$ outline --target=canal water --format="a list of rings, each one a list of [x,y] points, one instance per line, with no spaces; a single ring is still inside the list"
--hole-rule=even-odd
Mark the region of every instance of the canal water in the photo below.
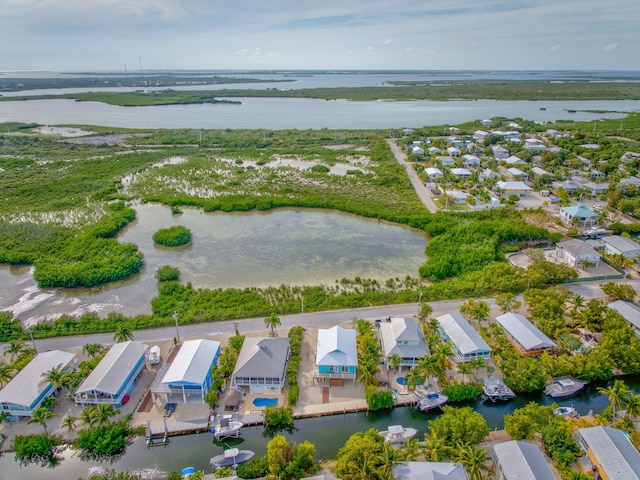
[[[208,459],[223,452],[224,447],[214,443],[209,433],[172,437],[169,446],[148,448],[141,437],[129,446],[125,455],[112,463],[86,462],[67,453],[57,467],[44,468],[34,465],[20,466],[10,453],[0,459],[1,478],[28,478],[34,480],[64,480],[87,476],[90,469],[97,466],[115,469],[119,471],[141,471],[147,469],[158,472],[179,471],[188,465],[211,473]],[[421,440],[428,429],[428,421],[438,417],[440,412],[420,412],[410,405],[380,412],[360,412],[297,420],[293,432],[282,432],[288,439],[297,443],[307,440],[316,446],[316,459],[335,458],[337,451],[353,433],[371,428],[382,430],[388,426],[397,424],[418,429],[417,439]],[[483,415],[492,429],[501,429],[504,425],[504,415],[509,414],[531,402],[547,405],[553,403],[550,397],[539,393],[530,395],[520,395],[510,402],[493,403],[479,399],[467,404]],[[562,406],[573,406],[583,415],[601,412],[608,404],[607,398],[597,392],[597,388],[607,383],[590,384],[576,396],[555,402]],[[258,455],[264,455],[269,437],[262,426],[244,428],[241,443],[234,444],[239,448],[252,450]],[[636,393],[640,393],[640,376],[624,377],[628,386]]]

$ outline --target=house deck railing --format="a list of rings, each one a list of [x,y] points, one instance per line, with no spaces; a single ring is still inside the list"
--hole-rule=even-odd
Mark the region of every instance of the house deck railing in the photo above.
[[[343,373],[328,372],[324,372],[314,371],[313,373],[313,377],[316,378],[342,379],[353,379],[357,378],[355,373],[341,372]]]

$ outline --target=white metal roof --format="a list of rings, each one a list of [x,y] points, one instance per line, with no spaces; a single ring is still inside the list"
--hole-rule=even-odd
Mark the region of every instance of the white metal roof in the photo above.
[[[498,181],[496,184],[498,187],[504,190],[511,190],[528,191],[533,189],[521,181]]]
[[[316,365],[324,365],[357,366],[358,362],[357,357],[356,334],[355,330],[349,329],[345,329],[339,326],[335,326],[329,329],[318,329],[318,334],[316,352]]]
[[[384,357],[388,357],[397,354],[404,358],[421,358],[429,353],[422,331],[413,318],[392,317],[387,320],[380,321],[379,326],[379,330]]]
[[[50,370],[54,367],[61,365],[65,367],[71,363],[76,356],[72,353],[56,350],[44,352],[39,354],[20,371],[0,392],[0,403],[9,403],[21,406],[30,407],[38,397],[51,383],[44,381],[42,375]]]
[[[402,462],[393,468],[393,477],[399,480],[466,480],[469,478],[463,467],[460,464],[447,462],[424,462],[410,461],[408,462]]]
[[[289,351],[289,343],[288,338],[276,338],[246,337],[238,358],[234,372],[232,377],[280,378],[284,373]]]
[[[146,346],[140,342],[130,341],[125,342],[114,344],[108,352],[92,372],[82,383],[76,391],[76,394],[81,393],[96,391],[115,396],[131,372],[144,354]]]
[[[640,329],[640,308],[633,304],[622,300],[618,300],[608,305],[608,307],[618,312],[627,321],[633,324],[636,328]]]
[[[496,321],[507,331],[512,338],[526,350],[533,350],[543,348],[551,348],[556,347],[556,344],[525,317],[516,313],[509,312],[496,317]]]
[[[627,436],[624,431],[608,427],[599,426],[587,428],[578,429],[583,440],[596,458],[601,467],[611,479],[620,480],[640,480],[640,455]]]
[[[469,354],[478,351],[486,351],[490,353],[491,349],[478,333],[467,321],[462,315],[456,314],[446,314],[436,318],[441,328],[451,340],[462,354]]]
[[[202,385],[210,373],[210,369],[213,362],[220,349],[220,342],[211,340],[201,339],[195,340],[185,341],[178,352],[162,380],[162,384],[173,384],[177,383],[186,384]]]
[[[494,446],[494,454],[504,476],[504,480],[551,480],[556,478],[544,456],[537,445],[531,443],[520,441],[508,441],[499,443]]]
[[[607,236],[603,238],[603,241],[622,253],[630,252],[634,252],[640,249],[640,244],[639,244],[631,239],[622,236],[616,235],[611,236]]]

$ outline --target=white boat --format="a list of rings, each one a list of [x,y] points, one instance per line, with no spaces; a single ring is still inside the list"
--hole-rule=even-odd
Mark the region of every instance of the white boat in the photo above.
[[[417,408],[423,411],[427,411],[433,409],[438,408],[447,403],[448,397],[439,393],[435,392],[427,392],[425,396],[417,403],[416,408]]]
[[[509,400],[515,398],[515,393],[509,388],[505,384],[501,379],[492,377],[485,380],[483,390],[485,397],[493,402],[501,400]]]
[[[240,450],[236,448],[232,448],[224,451],[223,454],[215,456],[210,459],[210,464],[212,468],[217,469],[221,467],[229,467],[243,463],[251,459],[255,453],[249,450]]]
[[[417,434],[417,430],[413,428],[406,428],[400,425],[394,425],[390,426],[389,425],[387,430],[380,431],[379,434],[384,438],[385,442],[392,444],[396,444],[403,443],[411,439]]]
[[[568,418],[577,418],[579,415],[578,411],[573,407],[572,406],[566,407],[568,406],[562,406],[555,409],[554,412],[555,415],[562,416]]]
[[[158,346],[154,346],[150,348],[148,355],[148,359],[150,364],[153,365],[159,364],[161,359],[160,354],[160,347]]]
[[[544,393],[554,398],[566,397],[574,394],[581,390],[586,384],[572,377],[564,377],[556,379],[550,384],[545,387]]]
[[[242,428],[244,424],[232,415],[225,415],[223,416],[217,416],[214,422],[214,425],[210,431],[213,435],[215,439],[219,439],[229,437],[239,437]]]

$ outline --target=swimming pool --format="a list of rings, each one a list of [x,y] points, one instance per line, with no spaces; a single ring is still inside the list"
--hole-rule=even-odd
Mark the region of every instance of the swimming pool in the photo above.
[[[257,407],[268,406],[274,406],[278,404],[278,399],[276,398],[268,398],[258,397],[253,400],[253,405]]]

